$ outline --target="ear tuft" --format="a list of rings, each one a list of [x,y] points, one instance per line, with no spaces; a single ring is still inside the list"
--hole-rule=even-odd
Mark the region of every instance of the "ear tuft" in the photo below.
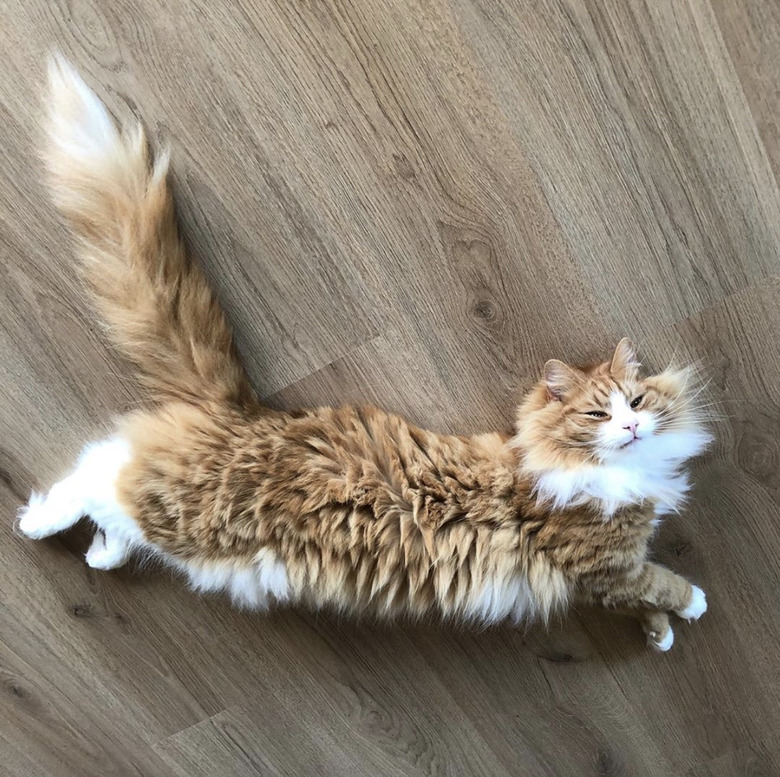
[[[631,372],[635,371],[639,368],[640,364],[637,358],[636,351],[631,341],[627,338],[622,338],[618,344],[613,355],[610,365],[610,372],[613,376],[620,377],[624,377]]]
[[[580,372],[561,361],[553,359],[546,362],[544,369],[544,379],[547,387],[548,397],[552,400],[562,401],[569,392],[575,387],[580,384],[582,377]]]

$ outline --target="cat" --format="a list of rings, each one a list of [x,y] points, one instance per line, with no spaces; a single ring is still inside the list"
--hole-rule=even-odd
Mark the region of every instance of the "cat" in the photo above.
[[[122,418],[113,437],[86,447],[73,472],[44,495],[33,494],[19,516],[19,530],[34,540],[54,535],[87,516],[97,528],[85,562],[103,571],[121,566],[133,555],[152,554],[185,574],[195,591],[228,593],[238,606],[261,609],[274,605],[295,605],[382,616],[430,616],[482,624],[542,619],[580,600],[636,616],[651,646],[664,652],[674,643],[669,614],[696,620],[707,610],[703,590],[648,559],[648,544],[661,515],[680,509],[690,485],[683,466],[712,441],[697,407],[692,369],[671,369],[643,378],[632,344],[622,339],[609,361],[580,369],[552,359],[517,411],[515,436],[490,433],[472,437],[435,434],[373,407],[318,408],[285,413],[261,405],[238,358],[229,324],[198,267],[191,262],[179,235],[167,174],[170,159],[165,151],[152,160],[141,125],[120,128],[94,93],[62,57],[50,62],[48,142],[45,157],[54,202],[76,235],[83,273],[113,342],[134,363],[150,396],[150,408]]]

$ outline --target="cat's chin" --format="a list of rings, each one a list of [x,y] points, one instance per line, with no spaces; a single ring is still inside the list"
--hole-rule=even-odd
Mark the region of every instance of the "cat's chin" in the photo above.
[[[602,454],[599,458],[604,465],[625,465],[639,467],[646,465],[652,467],[664,461],[671,462],[682,462],[701,454],[712,441],[712,437],[705,430],[693,427],[664,433],[654,433],[635,438]]]
[[[606,451],[602,451],[598,458],[602,463],[614,465],[623,462],[628,462],[632,460],[636,460],[646,446],[645,445],[650,436],[634,438],[624,443],[615,446]]]

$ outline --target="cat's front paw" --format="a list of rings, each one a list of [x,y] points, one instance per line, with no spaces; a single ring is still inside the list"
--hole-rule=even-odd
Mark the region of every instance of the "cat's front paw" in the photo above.
[[[662,652],[668,651],[672,646],[674,642],[674,634],[671,628],[667,627],[665,634],[655,630],[647,632],[648,645],[657,651]]]
[[[692,591],[691,602],[683,609],[675,612],[680,617],[687,620],[697,620],[706,612],[707,608],[706,596],[703,590],[695,585],[691,585]]]

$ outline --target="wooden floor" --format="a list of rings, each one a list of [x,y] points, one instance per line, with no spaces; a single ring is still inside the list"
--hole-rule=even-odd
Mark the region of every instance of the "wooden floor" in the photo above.
[[[170,777],[324,776],[734,777],[780,774],[780,119],[780,4],[772,0],[110,0],[9,0],[0,6],[0,408],[0,554],[0,773],[13,777]],[[84,533],[35,544],[12,533],[14,512],[33,488],[44,488],[65,472],[83,443],[106,433],[114,416],[144,401],[127,367],[107,346],[74,273],[71,246],[44,193],[36,150],[45,54],[61,47],[119,116],[142,116],[156,141],[169,141],[184,230],[225,304],[256,387],[275,407],[371,401],[433,428],[467,433],[510,426],[516,400],[548,357],[576,360],[606,353],[623,334],[635,338],[648,366],[662,365],[675,354],[704,362],[720,414],[717,447],[696,468],[697,488],[688,511],[665,522],[656,541],[657,557],[707,589],[711,609],[697,625],[678,624],[676,645],[666,656],[648,652],[633,621],[583,611],[545,631],[379,627],[290,611],[266,617],[232,611],[222,598],[200,599],[163,571],[94,573],[83,564]]]

